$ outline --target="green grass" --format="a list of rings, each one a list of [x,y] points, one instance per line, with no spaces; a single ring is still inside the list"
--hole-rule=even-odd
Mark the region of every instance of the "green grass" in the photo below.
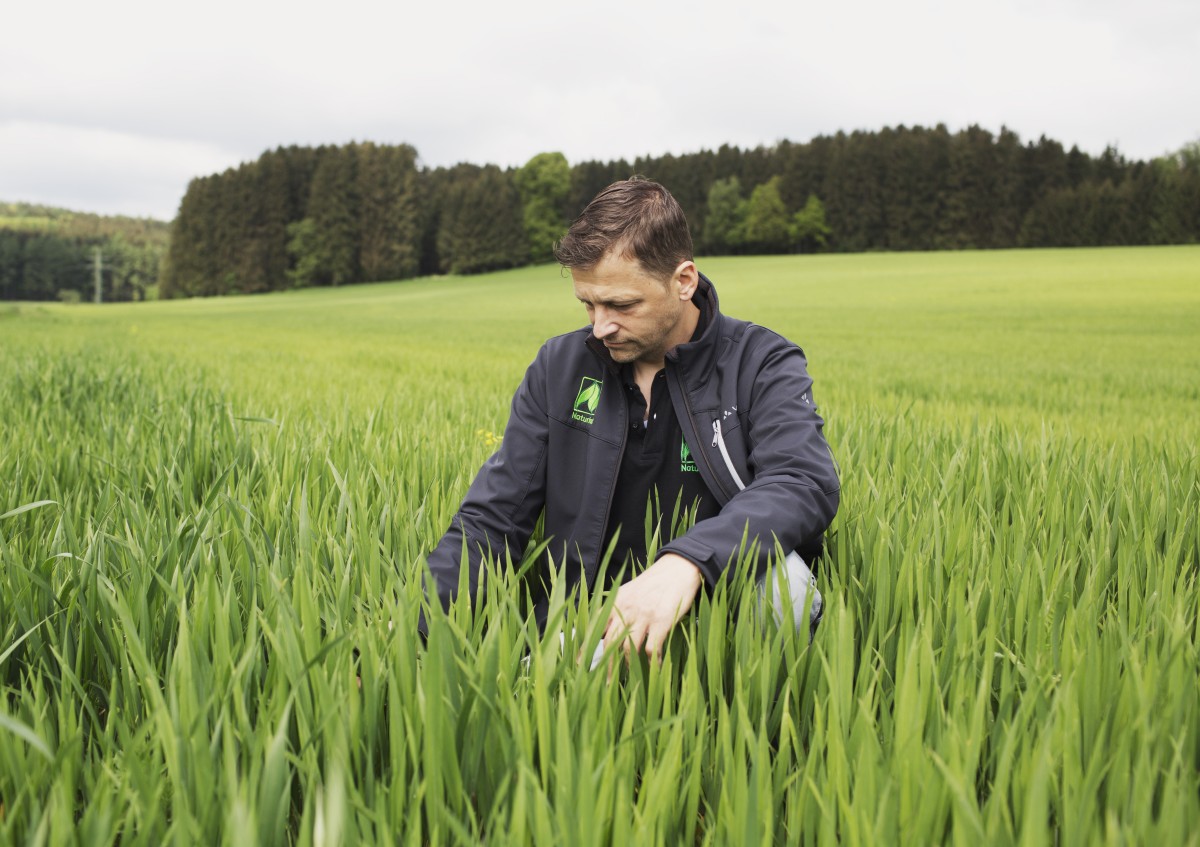
[[[729,313],[767,324],[804,345],[844,484],[821,575],[827,615],[811,648],[760,620],[738,582],[717,591],[672,639],[666,661],[607,674],[584,671],[522,617],[515,583],[497,574],[484,610],[435,615],[427,648],[413,637],[421,554],[434,545],[506,417],[509,396],[543,338],[579,326],[585,318],[557,268],[244,298],[113,306],[10,305],[0,310],[0,843],[12,844],[693,843],[1200,844],[1200,524],[1200,248],[1158,248],[732,259],[701,261]],[[592,652],[608,597],[560,598],[556,620],[579,633],[566,655]]]

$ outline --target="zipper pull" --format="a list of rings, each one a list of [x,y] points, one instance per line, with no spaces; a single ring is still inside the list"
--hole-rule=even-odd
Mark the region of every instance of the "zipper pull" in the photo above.
[[[721,437],[721,428],[720,419],[713,420],[713,430],[714,434],[712,443],[712,447],[716,448]]]

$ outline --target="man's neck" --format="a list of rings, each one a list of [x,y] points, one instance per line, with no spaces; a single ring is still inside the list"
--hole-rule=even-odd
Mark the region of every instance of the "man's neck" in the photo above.
[[[653,360],[644,359],[635,361],[632,366],[635,379],[640,383],[644,380],[652,379],[665,365],[665,353],[680,345],[691,341],[699,321],[700,315],[699,307],[689,301],[683,316],[671,335],[664,351]]]

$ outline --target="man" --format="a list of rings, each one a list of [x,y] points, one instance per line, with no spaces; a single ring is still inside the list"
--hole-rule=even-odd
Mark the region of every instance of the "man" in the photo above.
[[[836,511],[840,487],[813,400],[803,351],[772,331],[722,315],[713,284],[696,269],[688,226],[678,202],[659,184],[637,177],[608,186],[588,205],[556,249],[556,258],[571,272],[575,295],[587,310],[590,326],[547,341],[516,392],[500,449],[483,465],[450,527],[428,560],[441,602],[448,603],[457,589],[465,540],[471,592],[477,591],[479,564],[485,555],[520,557],[543,510],[548,555],[563,571],[570,589],[582,579],[603,585],[646,564],[645,516],[668,521],[681,504],[695,524],[658,550],[655,560],[619,587],[605,634],[606,644],[657,655],[672,627],[688,612],[703,582],[711,585],[756,541],[760,575],[778,545],[812,556]],[[607,570],[601,574],[603,556],[613,546]],[[543,621],[547,604],[542,597],[536,610]]]

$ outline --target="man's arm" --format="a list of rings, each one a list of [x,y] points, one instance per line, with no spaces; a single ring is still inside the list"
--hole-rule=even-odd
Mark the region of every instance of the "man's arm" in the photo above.
[[[822,433],[823,421],[817,413],[803,352],[788,342],[771,351],[754,377],[743,437],[751,478],[742,479],[747,485],[727,502],[718,515],[698,523],[690,531],[661,548],[663,553],[675,553],[695,563],[710,584],[715,583],[738,554],[745,537],[748,544],[758,539],[758,570],[763,571],[778,542],[785,553],[818,539],[831,523],[839,504],[839,484],[833,459]],[[728,473],[719,457],[715,459],[718,475]]]
[[[719,515],[697,523],[689,532],[662,548],[656,561],[636,577],[620,587],[605,634],[605,644],[620,644],[624,652],[643,650],[657,656],[672,627],[688,612],[703,581],[715,583],[738,553],[744,540],[759,539],[758,569],[763,570],[778,541],[786,552],[820,536],[831,522],[838,505],[839,487],[835,468],[812,397],[812,385],[801,350],[790,343],[768,355],[754,380],[745,436],[754,479],[725,505]],[[718,473],[725,474],[724,462],[720,462]]]
[[[544,505],[548,420],[545,410],[545,346],[527,371],[513,398],[508,422],[499,448],[482,466],[444,536],[428,558],[428,566],[435,581],[439,600],[447,607],[458,590],[464,538],[469,562],[469,590],[474,597],[479,588],[480,565],[486,555],[503,556],[506,551],[517,557],[526,545]]]

